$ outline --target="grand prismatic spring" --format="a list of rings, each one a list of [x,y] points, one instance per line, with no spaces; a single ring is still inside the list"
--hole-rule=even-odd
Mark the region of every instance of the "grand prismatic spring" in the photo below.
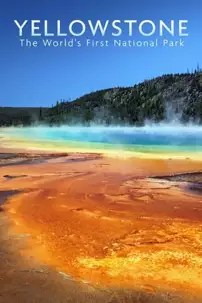
[[[15,128],[3,129],[0,133],[2,142],[4,146],[9,146],[13,144],[19,146],[24,146],[28,148],[44,149],[48,150],[69,151],[73,150],[78,152],[83,151],[101,151],[106,154],[108,153],[115,154],[115,151],[119,151],[119,155],[120,157],[130,153],[132,157],[137,154],[145,156],[148,154],[159,157],[170,153],[174,155],[187,154],[192,153],[200,155],[202,151],[202,127],[195,126],[167,125],[157,125],[141,127],[103,127],[99,126],[85,127],[51,127]]]
[[[82,282],[93,287],[108,289],[126,289],[132,292],[140,290],[149,296],[145,302],[202,302],[202,146],[202,128],[197,126],[167,125],[149,125],[141,128],[129,127],[103,127],[99,126],[83,127],[59,127],[5,128],[0,130],[1,148],[0,189],[2,191],[15,191],[3,207],[10,223],[9,227],[14,235],[27,235],[27,247],[20,252],[25,259],[31,256],[62,274],[68,279]]]

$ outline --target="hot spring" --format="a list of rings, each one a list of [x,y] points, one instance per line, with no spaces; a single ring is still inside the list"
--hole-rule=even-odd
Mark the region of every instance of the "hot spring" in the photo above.
[[[124,155],[152,157],[166,157],[170,156],[183,157],[188,157],[192,155],[202,159],[202,127],[198,126],[166,125],[149,125],[142,127],[111,127],[97,126],[85,127],[81,126],[43,127],[27,127],[29,128],[20,127],[4,128],[0,129],[0,142],[1,147],[9,147],[42,150],[58,151],[67,152],[71,151],[76,152],[100,152],[108,154],[115,154],[120,156]]]

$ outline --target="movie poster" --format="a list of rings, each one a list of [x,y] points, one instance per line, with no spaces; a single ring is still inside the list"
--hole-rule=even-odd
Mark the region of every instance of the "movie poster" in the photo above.
[[[202,303],[202,67],[202,5],[201,1],[119,0],[34,0],[0,0],[0,303]]]

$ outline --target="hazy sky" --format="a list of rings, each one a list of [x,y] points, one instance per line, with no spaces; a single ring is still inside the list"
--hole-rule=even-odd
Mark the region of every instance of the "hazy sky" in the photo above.
[[[187,68],[195,68],[198,61],[202,67],[202,0],[168,0],[164,1],[160,0],[59,0],[0,0],[0,106],[48,106],[55,103],[57,99],[73,99],[86,93],[100,89],[115,86],[129,86],[149,78],[166,73],[186,72]],[[111,47],[102,49],[84,48],[62,48],[58,49],[40,47],[35,49],[20,48],[17,29],[13,22],[14,18],[19,20],[30,19],[48,19],[52,27],[57,19],[68,22],[74,19],[91,20],[102,19],[151,19],[155,20],[162,19],[188,19],[190,36],[186,41],[185,48],[157,48],[153,49],[137,48],[116,48]]]

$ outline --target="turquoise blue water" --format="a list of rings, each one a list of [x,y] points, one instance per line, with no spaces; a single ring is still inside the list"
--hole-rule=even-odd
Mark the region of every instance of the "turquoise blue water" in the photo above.
[[[0,134],[6,137],[13,138],[18,138],[23,140],[26,142],[38,142],[42,144],[49,143],[66,145],[83,146],[95,148],[97,147],[106,149],[111,148],[121,148],[125,150],[132,150],[148,152],[167,150],[192,151],[202,151],[202,127],[196,126],[164,125],[152,125],[154,126],[136,127],[100,127],[96,126],[86,127],[69,127],[65,126],[61,127],[42,127],[20,128],[9,128],[0,131]]]

